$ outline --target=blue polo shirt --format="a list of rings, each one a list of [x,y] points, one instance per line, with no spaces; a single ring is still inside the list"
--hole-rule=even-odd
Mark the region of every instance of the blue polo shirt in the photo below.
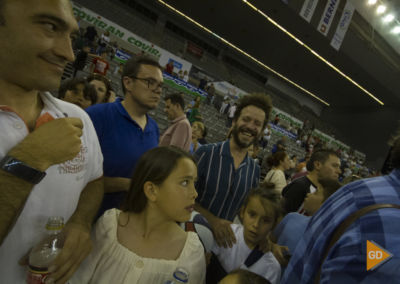
[[[104,159],[103,168],[104,166],[104,176],[111,177],[120,177],[131,178],[136,163],[143,153],[158,146],[159,138],[159,131],[158,126],[154,120],[147,115],[147,123],[144,131],[129,115],[121,103],[121,99],[113,103],[98,104],[85,109],[92,120],[98,136]]]
[[[147,115],[147,123],[144,130],[133,120],[122,105],[120,99],[113,103],[97,104],[86,109],[95,127],[104,158],[103,167],[105,177],[118,177],[131,178],[137,162],[143,153],[158,146],[159,138],[159,128],[155,121]],[[121,204],[126,192],[114,193],[105,194],[102,207],[100,210],[100,215],[106,210],[117,207]]]
[[[226,219],[232,222],[249,191],[258,185],[260,174],[259,166],[254,160],[247,155],[236,170],[234,166],[234,161],[230,151],[229,140],[215,144],[210,144],[202,146],[195,152],[195,156],[198,160],[198,180],[196,184],[196,188],[198,192],[198,197],[196,201],[203,207],[219,218]]]

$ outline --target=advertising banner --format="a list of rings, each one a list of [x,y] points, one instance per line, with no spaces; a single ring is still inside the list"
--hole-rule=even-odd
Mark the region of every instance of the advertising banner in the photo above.
[[[297,139],[297,135],[296,135],[291,132],[287,131],[287,130],[276,125],[272,123],[270,123],[271,129],[273,132],[275,131],[292,139],[295,140]]]
[[[315,11],[316,7],[318,3],[318,0],[305,0],[305,1],[300,12],[300,16],[308,22],[310,22]]]
[[[342,14],[338,25],[335,33],[330,43],[332,47],[338,51],[340,48],[345,36],[351,21],[355,8],[351,2],[347,1]]]
[[[114,23],[92,11],[74,3],[73,8],[74,14],[91,25],[92,25],[105,31],[107,31],[112,35],[130,44],[137,49],[144,53],[154,57],[158,58],[159,62],[161,66],[165,66],[170,60],[174,60],[174,72],[178,73],[179,70],[186,71],[189,73],[192,65],[191,63],[165,50],[138,36],[126,29]]]
[[[293,126],[299,127],[302,128],[303,124],[303,122],[287,113],[278,109],[274,107],[271,112],[270,119],[271,120],[273,120],[276,115],[282,120],[284,120],[288,122]]]
[[[231,97],[232,98],[237,99],[247,94],[248,93],[244,91],[229,83],[225,81],[222,81],[218,82],[213,82],[214,86],[216,91],[224,95],[227,95]]]
[[[207,92],[196,87],[184,81],[165,72],[163,72],[164,84],[165,84],[179,91],[185,92],[190,94],[194,96],[199,96],[203,99],[207,97]]]
[[[118,49],[117,48],[114,59],[120,62],[121,63],[125,63],[130,57],[131,59],[131,54],[128,53],[122,50]]]
[[[340,2],[340,0],[328,0],[321,18],[320,22],[318,26],[318,31],[324,35],[326,36],[332,23],[333,19],[335,15]]]
[[[338,147],[348,150],[351,148],[347,145],[322,132],[317,129],[313,129],[315,130],[312,133],[312,135],[317,137],[331,146],[335,149],[340,148]]]

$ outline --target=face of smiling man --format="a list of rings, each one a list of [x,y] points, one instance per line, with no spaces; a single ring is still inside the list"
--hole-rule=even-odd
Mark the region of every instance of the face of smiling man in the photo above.
[[[78,32],[78,27],[73,15],[71,4],[68,0],[6,0],[2,12],[6,24],[0,26],[0,62],[2,63],[0,67],[0,79],[17,86],[28,91],[35,90],[45,91],[58,89],[65,65],[70,61],[74,61],[74,54],[72,48],[72,39]]]
[[[261,109],[252,105],[243,108],[237,120],[233,122],[232,135],[234,143],[239,147],[243,149],[247,148],[257,140],[261,132],[262,132],[265,119],[265,112]]]

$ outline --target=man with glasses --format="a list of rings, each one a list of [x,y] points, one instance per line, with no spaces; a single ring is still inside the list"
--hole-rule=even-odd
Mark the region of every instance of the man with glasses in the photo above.
[[[136,59],[131,59],[127,61],[124,67],[121,80],[123,91],[125,96],[124,100],[118,99],[115,103],[100,104],[90,107],[86,110],[91,118],[97,132],[104,158],[104,162],[103,166],[105,181],[105,194],[102,206],[99,213],[101,214],[106,210],[117,207],[120,205],[130,184],[130,179],[137,161],[143,153],[157,146],[159,141],[159,130],[158,126],[154,120],[148,116],[148,112],[157,107],[161,97],[163,79],[162,72],[162,68],[157,61],[144,57],[140,57]]]

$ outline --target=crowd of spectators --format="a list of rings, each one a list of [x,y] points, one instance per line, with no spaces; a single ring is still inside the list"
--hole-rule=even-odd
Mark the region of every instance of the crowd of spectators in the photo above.
[[[268,145],[273,133],[270,123],[279,125],[279,115],[269,122],[273,106],[270,97],[263,93],[252,93],[235,100],[226,96],[219,108],[219,119],[227,121],[227,140],[209,144],[205,140],[207,129],[201,113],[201,98],[197,96],[186,110],[184,103],[184,94],[176,92],[163,97],[163,71],[174,74],[171,60],[164,69],[155,59],[143,56],[131,57],[119,70],[123,94],[116,99],[107,70],[113,58],[113,46],[109,33],[105,31],[99,38],[96,28],[89,26],[83,34],[73,77],[60,83],[62,66],[74,61],[71,38],[79,29],[68,1],[17,1],[5,0],[0,9],[0,37],[8,40],[0,41],[0,117],[0,211],[0,280],[5,283],[23,283],[27,275],[44,276],[24,257],[43,236],[39,227],[45,225],[46,217],[63,216],[67,221],[63,230],[64,246],[48,267],[39,267],[46,275],[46,283],[160,283],[185,275],[191,283],[297,283],[363,283],[392,282],[399,277],[400,193],[400,136],[394,136],[390,157],[391,172],[387,175],[366,179],[369,174],[355,154],[341,149],[331,149],[306,129],[286,129],[304,140],[305,157],[297,157],[289,154],[291,139],[284,135],[273,145]],[[392,259],[366,273],[366,240],[376,242],[392,253]],[[157,108],[162,98],[165,102],[164,112],[171,124],[160,136],[158,124],[148,113]],[[203,107],[210,108],[216,95],[214,85],[203,79],[198,87],[210,91]],[[267,145],[271,146],[271,155],[257,159]],[[82,76],[88,60],[93,63],[89,76]],[[202,224],[209,235],[196,230],[196,225]],[[58,28],[55,34],[49,33],[48,28],[51,24]],[[48,92],[59,87],[57,99]],[[261,165],[267,168],[266,177],[261,177]],[[189,74],[176,74],[184,79]]]

